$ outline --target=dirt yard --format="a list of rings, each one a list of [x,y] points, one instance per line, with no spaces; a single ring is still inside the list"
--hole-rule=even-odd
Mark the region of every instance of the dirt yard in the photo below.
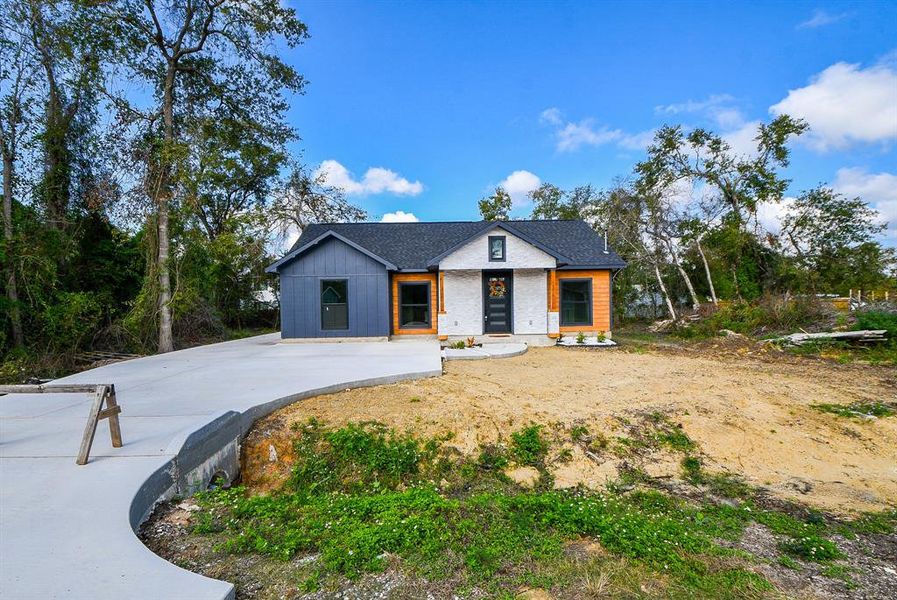
[[[620,467],[637,468],[654,477],[679,478],[682,454],[674,448],[638,443],[648,415],[662,413],[695,443],[708,471],[729,471],[783,499],[796,500],[836,514],[881,510],[897,503],[897,417],[874,419],[845,418],[811,408],[816,403],[847,404],[859,401],[897,401],[897,373],[885,368],[831,363],[744,348],[716,346],[702,349],[602,350],[535,348],[515,359],[447,362],[444,377],[345,392],[308,399],[280,411],[257,423],[244,444],[243,481],[255,493],[277,488],[288,475],[292,459],[291,426],[313,417],[331,426],[360,421],[379,421],[402,431],[449,437],[446,443],[465,453],[475,453],[481,444],[507,441],[509,434],[531,423],[543,424],[553,442],[551,468],[557,488],[583,484],[596,488],[617,477]]]

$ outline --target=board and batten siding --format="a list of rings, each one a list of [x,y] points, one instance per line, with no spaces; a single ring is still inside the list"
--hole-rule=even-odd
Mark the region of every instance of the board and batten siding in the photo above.
[[[281,296],[281,329],[283,338],[332,338],[355,337],[381,337],[389,335],[389,276],[384,265],[337,239],[330,239],[280,268]],[[321,280],[348,279],[348,330],[322,330],[321,325]]]

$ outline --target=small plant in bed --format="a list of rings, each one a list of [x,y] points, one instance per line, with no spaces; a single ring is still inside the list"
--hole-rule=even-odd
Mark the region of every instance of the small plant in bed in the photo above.
[[[575,339],[576,343],[581,345],[585,343],[585,339],[586,339],[584,332],[580,331],[577,335]]]

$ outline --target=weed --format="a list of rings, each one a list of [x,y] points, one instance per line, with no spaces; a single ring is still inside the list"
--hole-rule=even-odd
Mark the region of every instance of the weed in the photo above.
[[[511,434],[511,452],[517,462],[523,465],[537,466],[541,465],[548,450],[548,445],[541,435],[542,426],[534,424]]]
[[[806,535],[783,543],[781,546],[782,550],[789,554],[803,559],[808,561],[819,562],[825,562],[836,559],[843,558],[844,556],[837,547],[834,542],[816,535]]]
[[[485,470],[501,470],[508,466],[509,462],[504,447],[489,444],[482,447],[477,462],[478,467]]]
[[[886,417],[893,416],[897,411],[897,406],[891,403],[875,402],[855,402],[847,405],[824,403],[810,405],[811,407],[821,412],[829,413],[844,417]]]
[[[576,425],[571,430],[571,439],[575,442],[579,442],[584,440],[588,434],[588,428],[583,425]]]
[[[796,570],[801,570],[800,564],[795,560],[789,556],[785,555],[780,555],[777,560],[778,564],[789,569]]]
[[[417,403],[421,402],[421,398],[417,396],[415,396],[410,398],[409,402],[413,403]]]

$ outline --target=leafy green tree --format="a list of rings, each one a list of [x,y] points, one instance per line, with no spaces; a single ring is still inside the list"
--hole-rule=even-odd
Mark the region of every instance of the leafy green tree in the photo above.
[[[154,286],[159,325],[158,350],[164,353],[173,349],[169,218],[173,205],[182,198],[180,167],[185,159],[185,126],[197,112],[213,110],[216,116],[225,116],[266,137],[272,134],[286,136],[291,133],[283,124],[288,105],[283,96],[283,90],[298,93],[302,91],[305,79],[279,57],[277,48],[282,42],[291,47],[301,44],[307,36],[306,26],[297,17],[295,11],[277,0],[121,0],[103,6],[107,22],[121,27],[122,59],[134,76],[145,81],[155,93],[156,105],[147,111],[140,111],[121,97],[118,102],[124,116],[141,123],[148,150],[144,186],[154,212]]]
[[[510,196],[503,187],[498,186],[492,195],[480,199],[478,203],[479,212],[483,220],[490,221],[506,221],[510,219],[509,214],[512,207],[512,200]]]
[[[34,87],[36,83],[34,62],[27,41],[23,36],[15,34],[12,6],[7,4],[0,12],[0,158],[2,162],[2,184],[3,200],[2,205],[3,235],[0,253],[5,273],[4,287],[5,291],[4,313],[8,316],[12,345],[17,348],[24,347],[24,339],[16,269],[16,249],[13,218],[13,209],[17,189],[19,185],[17,170],[22,146],[27,142],[33,131],[34,119]]]
[[[780,237],[786,240],[787,246],[795,255],[797,263],[806,274],[804,284],[809,289],[820,291],[838,290],[842,292],[849,288],[881,284],[886,277],[885,273],[894,254],[882,248],[876,237],[885,230],[887,224],[881,221],[878,213],[859,197],[849,198],[823,185],[803,193],[796,199],[783,220]]]
[[[326,173],[311,173],[304,165],[296,163],[292,165],[289,175],[274,190],[272,202],[267,211],[270,216],[270,222],[282,236],[288,232],[299,233],[310,224],[325,222],[348,222],[361,221],[367,218],[367,212],[348,201],[343,190],[327,183]]]
[[[635,186],[638,193],[647,198],[662,198],[667,191],[684,182],[690,185],[700,184],[710,190],[721,207],[726,227],[734,227],[736,231],[743,232],[750,217],[755,217],[758,204],[762,202],[780,202],[790,181],[779,176],[779,170],[789,165],[789,151],[787,143],[792,137],[801,135],[809,128],[804,121],[781,115],[768,124],[760,124],[756,138],[756,152],[748,155],[738,155],[722,137],[700,127],[686,134],[680,126],[665,126],[656,133],[653,145],[649,146],[647,159],[637,164],[635,170],[638,179]],[[736,235],[732,241],[736,244],[729,269],[736,278],[749,235]],[[735,294],[740,294],[741,286],[735,281]]]
[[[594,210],[595,205],[599,199],[598,191],[590,185],[579,186],[569,191],[565,191],[550,183],[544,183],[529,194],[534,204],[531,219],[561,219],[565,220],[584,219],[588,218]]]

